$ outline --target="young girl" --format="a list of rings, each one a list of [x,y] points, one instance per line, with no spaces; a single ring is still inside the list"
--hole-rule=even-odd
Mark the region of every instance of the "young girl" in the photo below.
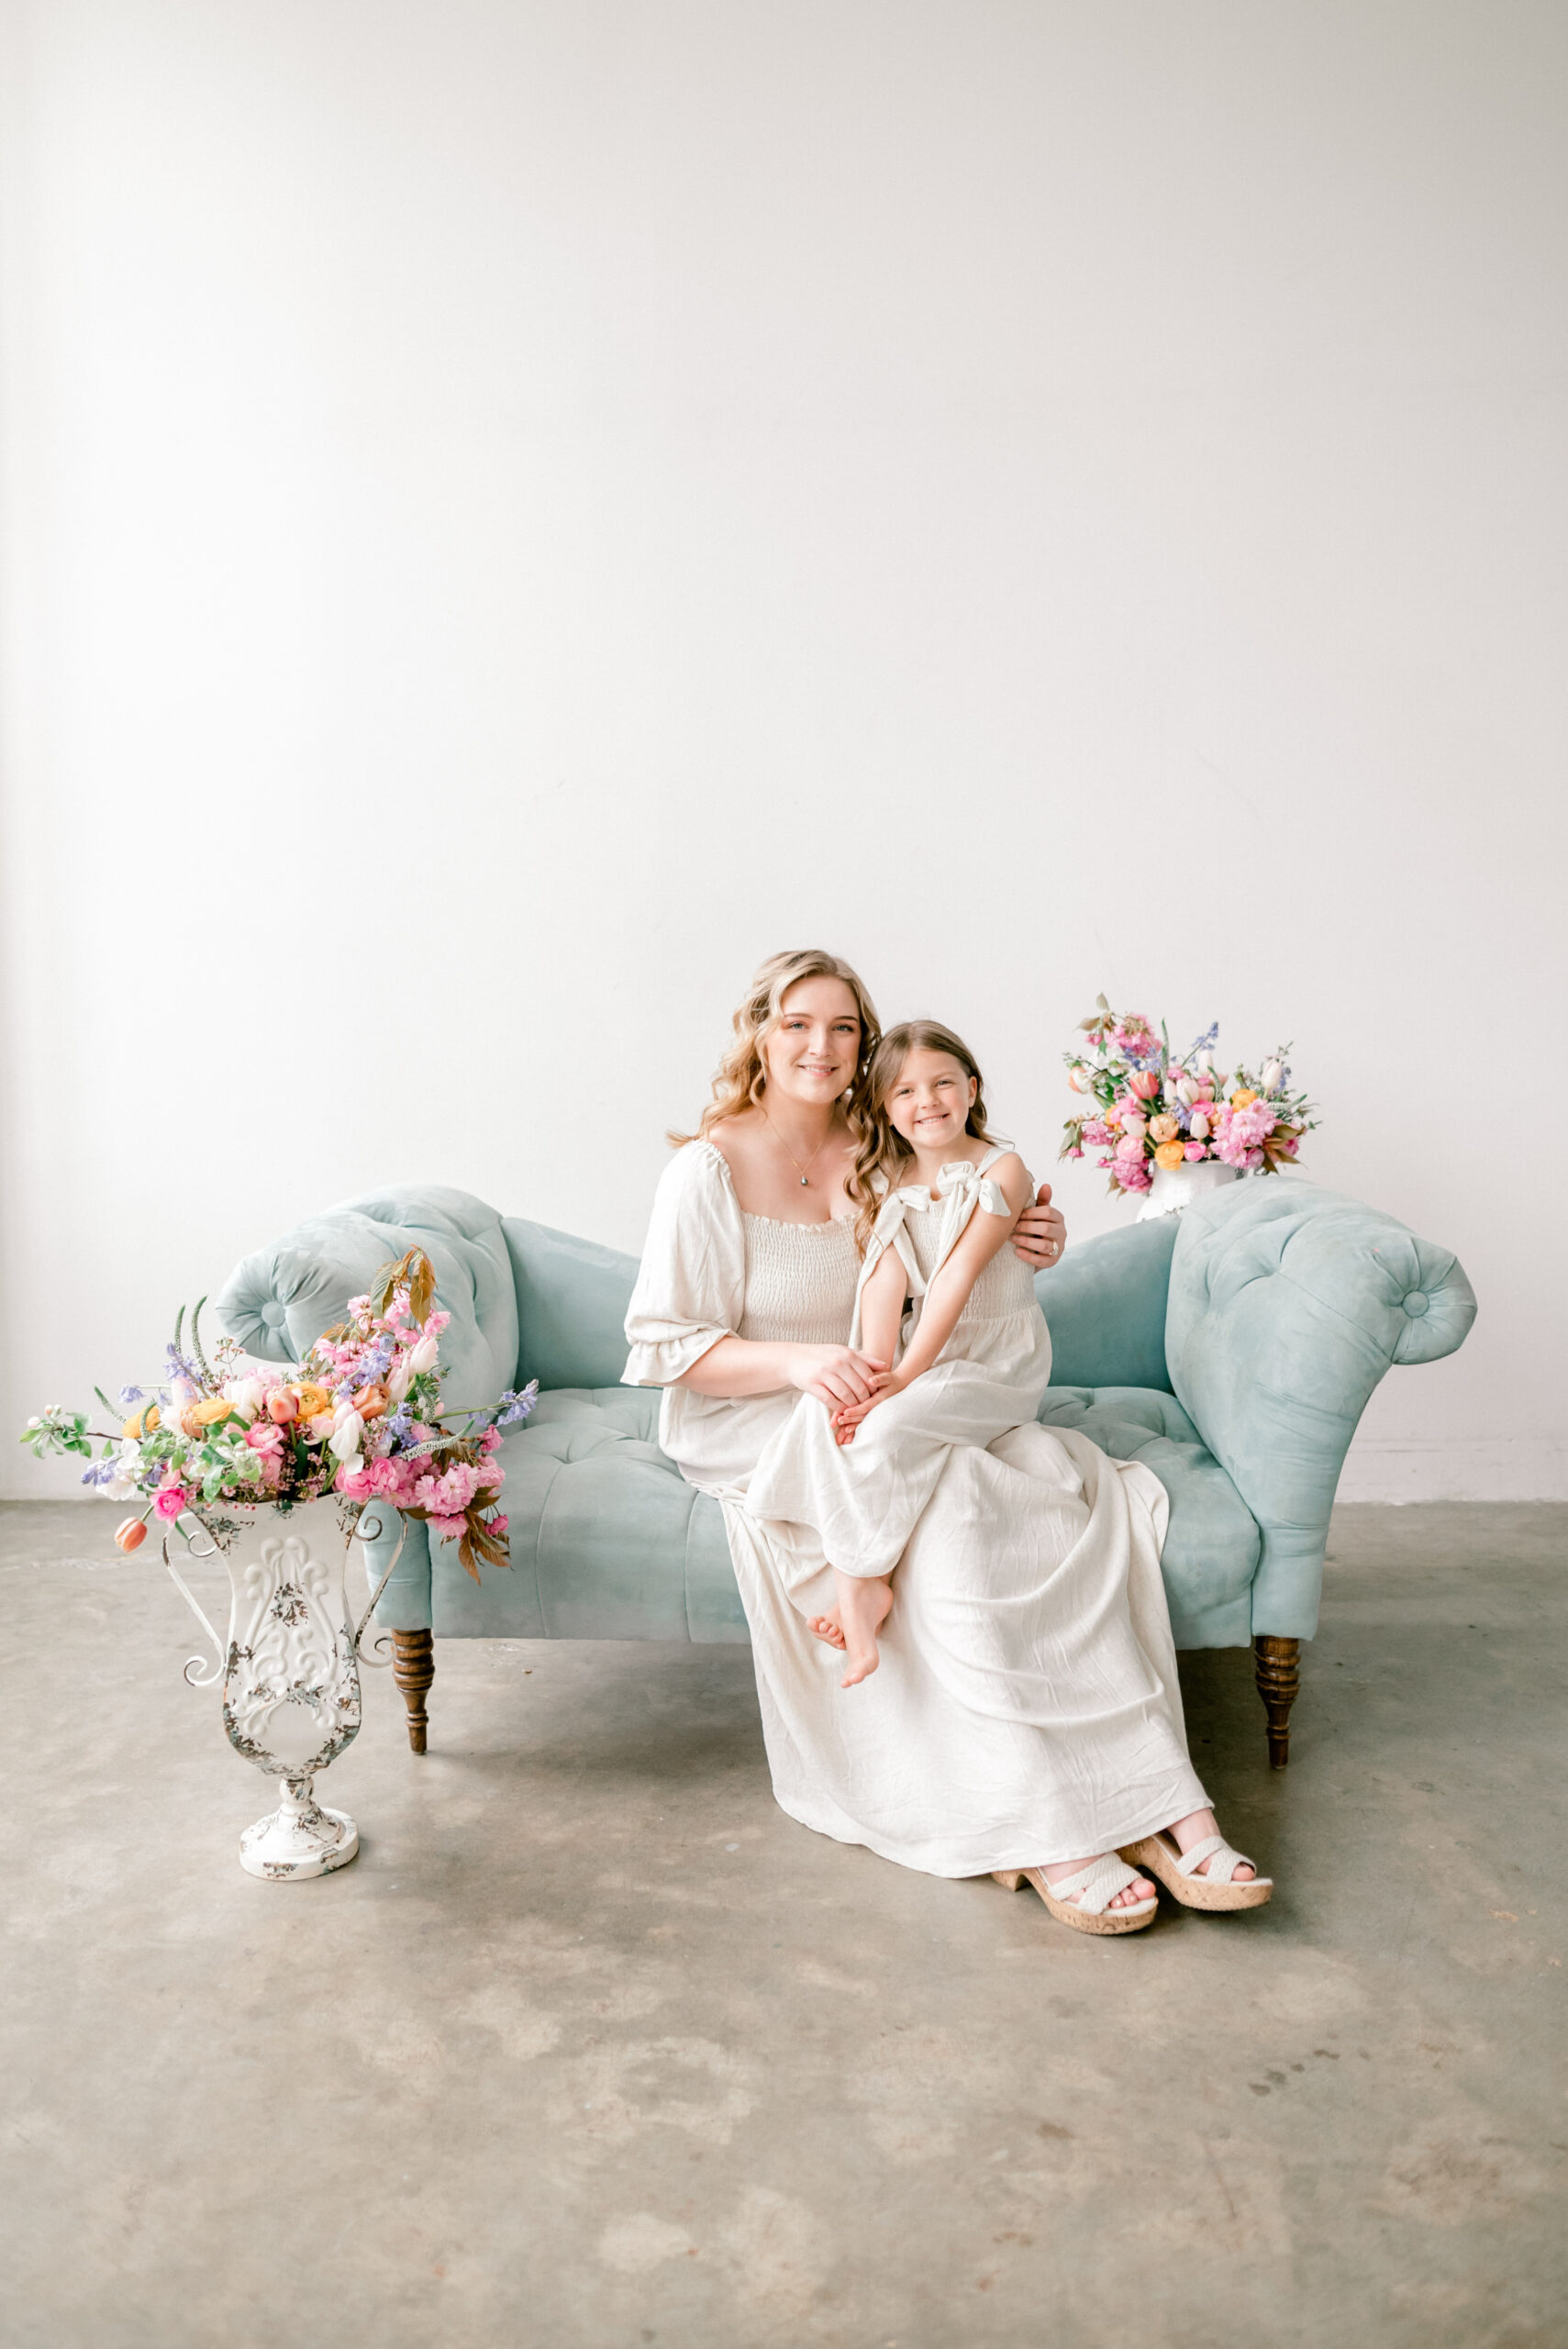
[[[878,1667],[876,1631],[892,1605],[891,1575],[955,1442],[985,1447],[1007,1430],[1032,1422],[1050,1377],[1051,1343],[1028,1269],[1006,1246],[1018,1213],[1033,1199],[1033,1180],[1017,1152],[987,1132],[980,1070],[965,1044],[940,1022],[921,1020],[895,1026],[880,1041],[867,1074],[872,1125],[848,1187],[861,1204],[856,1230],[864,1252],[849,1344],[894,1367],[881,1375],[873,1400],[833,1415],[806,1395],[764,1452],[748,1489],[747,1504],[803,1562],[791,1595],[819,1637],[845,1652],[844,1688],[862,1681]],[[810,1602],[822,1599],[821,1556],[832,1568],[834,1603],[816,1613]],[[816,1539],[792,1541],[791,1526]]]

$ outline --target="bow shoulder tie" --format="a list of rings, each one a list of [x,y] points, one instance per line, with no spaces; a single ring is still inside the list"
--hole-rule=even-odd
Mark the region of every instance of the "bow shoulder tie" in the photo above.
[[[1011,1216],[1013,1212],[1001,1188],[995,1180],[966,1161],[946,1163],[938,1173],[938,1197],[934,1200],[924,1185],[902,1186],[890,1195],[906,1208],[924,1213],[934,1208],[945,1208],[952,1199],[970,1199],[989,1214]]]

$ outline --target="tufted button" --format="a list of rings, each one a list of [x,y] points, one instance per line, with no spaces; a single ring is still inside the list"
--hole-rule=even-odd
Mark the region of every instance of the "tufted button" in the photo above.
[[[266,1327],[274,1330],[284,1327],[286,1321],[286,1307],[276,1300],[268,1300],[261,1308],[261,1319]]]
[[[1402,1301],[1405,1311],[1412,1318],[1418,1318],[1428,1312],[1429,1301],[1428,1296],[1420,1290],[1412,1290],[1405,1295]]]

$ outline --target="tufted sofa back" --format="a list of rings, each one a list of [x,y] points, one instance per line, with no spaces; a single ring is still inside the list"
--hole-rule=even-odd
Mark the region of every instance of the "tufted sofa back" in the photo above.
[[[439,1303],[454,1316],[441,1344],[447,1392],[453,1407],[484,1406],[514,1383],[518,1357],[518,1300],[511,1254],[499,1214],[472,1195],[443,1186],[404,1184],[349,1202],[299,1225],[284,1239],[244,1258],[215,1301],[223,1329],[261,1359],[297,1361],[324,1329],[343,1319],[350,1297],[366,1291],[379,1268],[416,1245],[424,1249],[435,1269]]]

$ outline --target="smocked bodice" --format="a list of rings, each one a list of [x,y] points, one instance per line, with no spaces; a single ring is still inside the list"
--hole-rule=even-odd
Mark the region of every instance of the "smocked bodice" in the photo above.
[[[1003,1248],[980,1272],[961,1315],[961,1324],[998,1319],[1036,1309],[1036,1297],[1031,1274],[1009,1245]],[[934,1202],[929,1211],[908,1213],[904,1224],[923,1277],[929,1281],[937,1266],[944,1219]]]
[[[770,1342],[843,1343],[849,1335],[860,1262],[850,1220],[844,1218],[823,1224],[796,1224],[747,1213],[741,1216],[745,1247],[744,1310],[736,1333],[745,1340]]]

